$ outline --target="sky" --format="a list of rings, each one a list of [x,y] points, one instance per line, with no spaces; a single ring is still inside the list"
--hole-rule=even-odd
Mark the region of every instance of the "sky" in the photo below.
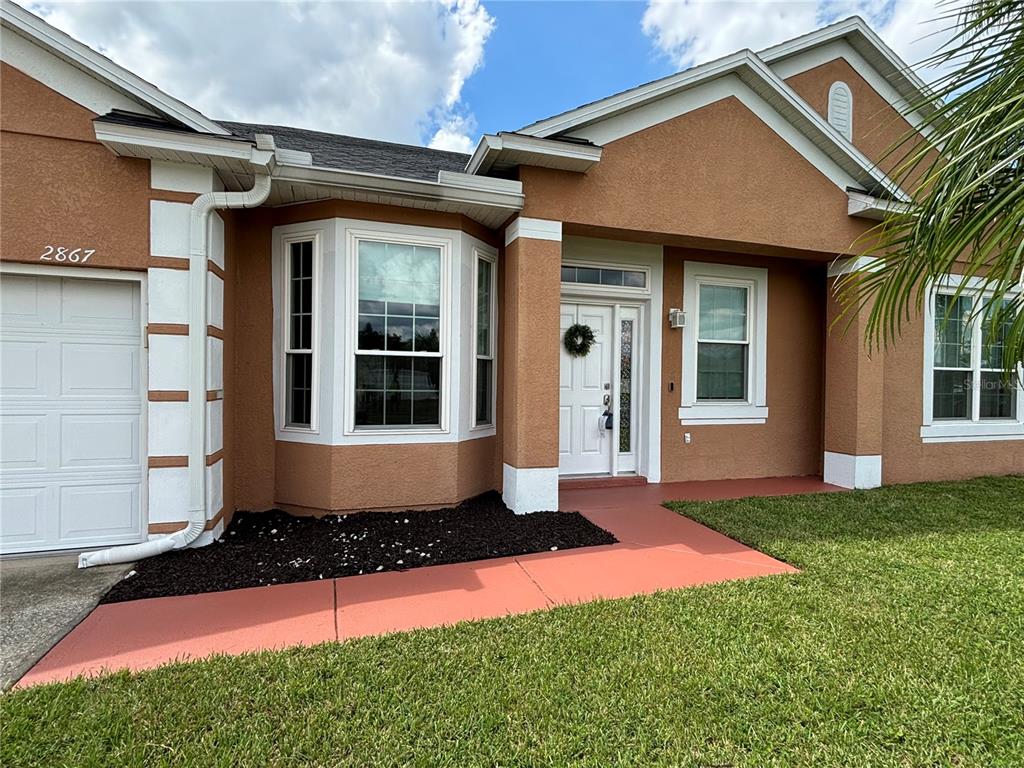
[[[24,2],[25,7],[211,118],[286,125],[466,152],[470,152],[482,133],[515,130],[533,121],[744,48],[757,50],[859,13],[901,57],[915,65],[933,52],[939,41],[938,0],[651,0],[647,2],[432,0],[394,2],[203,0],[89,0],[85,2]]]

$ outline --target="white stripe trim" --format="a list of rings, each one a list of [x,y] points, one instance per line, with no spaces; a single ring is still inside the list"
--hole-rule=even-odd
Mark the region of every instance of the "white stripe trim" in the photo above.
[[[522,217],[518,217],[510,223],[506,229],[505,244],[506,246],[518,238],[526,238],[562,242],[562,222],[550,220]]]

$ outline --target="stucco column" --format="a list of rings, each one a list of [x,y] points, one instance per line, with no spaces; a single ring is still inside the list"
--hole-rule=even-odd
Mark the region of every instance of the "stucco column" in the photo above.
[[[561,222],[519,217],[506,227],[506,245],[504,257],[504,300],[501,320],[504,373],[502,413],[503,499],[508,507],[518,513],[558,509],[559,351],[559,329],[561,242]]]
[[[847,488],[871,488],[881,485],[882,471],[882,424],[884,387],[883,353],[877,350],[870,356],[864,340],[868,310],[863,310],[850,322],[848,317],[843,317],[833,325],[841,311],[841,306],[835,295],[836,280],[853,265],[850,261],[836,263],[829,269],[826,320],[828,324],[825,355],[824,430],[824,481]]]

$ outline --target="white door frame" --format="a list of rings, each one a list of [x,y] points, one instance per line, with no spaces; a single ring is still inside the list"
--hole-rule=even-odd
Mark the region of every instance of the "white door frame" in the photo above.
[[[147,332],[148,320],[148,272],[144,270],[135,271],[129,270],[87,267],[52,266],[30,263],[0,261],[0,274],[15,274],[39,277],[53,277],[115,281],[138,281],[140,288],[140,398],[141,402],[139,436],[139,444],[142,480],[140,496],[140,523],[141,529],[140,542],[147,541],[149,528],[148,507],[149,485],[148,423],[148,353],[149,349]],[[83,550],[97,547],[76,547]]]
[[[643,428],[641,416],[647,401],[647,390],[650,375],[648,334],[644,330],[651,300],[632,293],[626,293],[620,296],[612,295],[607,286],[594,286],[601,290],[592,294],[578,285],[563,285],[560,300],[565,303],[607,306],[612,307],[612,376],[611,403],[615,406],[611,442],[609,476],[619,475],[619,444],[621,417],[618,409],[621,393],[621,335],[620,330],[621,310],[624,306],[637,310],[637,321],[634,331],[635,364],[633,373],[631,407],[631,422],[633,431],[631,443],[636,461],[635,474],[644,476],[647,468],[641,458],[643,454],[640,447],[647,438],[647,430]]]

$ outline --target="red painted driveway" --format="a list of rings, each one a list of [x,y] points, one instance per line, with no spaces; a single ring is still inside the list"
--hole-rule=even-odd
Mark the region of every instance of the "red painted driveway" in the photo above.
[[[578,511],[617,536],[619,544],[336,579],[189,596],[151,599],[100,606],[48,653],[17,685],[26,686],[120,669],[143,670],[174,661],[339,640],[511,615],[601,598],[615,598],[716,582],[795,572],[793,568],[660,506],[663,499],[699,500],[842,490],[812,478],[776,478],[764,480],[664,484],[561,491],[561,507]]]

